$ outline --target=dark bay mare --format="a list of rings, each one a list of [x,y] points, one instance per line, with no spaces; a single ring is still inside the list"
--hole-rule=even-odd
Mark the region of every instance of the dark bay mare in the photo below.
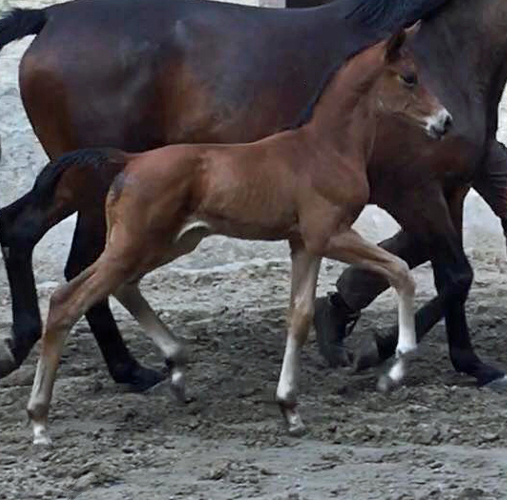
[[[255,140],[296,123],[332,65],[356,51],[384,37],[386,32],[439,9],[447,0],[340,0],[323,7],[299,10],[271,10],[197,0],[78,0],[40,10],[15,10],[0,22],[0,47],[27,34],[39,34],[23,57],[20,69],[20,87],[24,105],[35,132],[49,157],[54,159],[67,150],[95,146],[112,146],[128,151],[141,151],[177,142],[246,142]],[[41,323],[31,262],[32,249],[46,231],[69,213],[46,213],[46,198],[30,193],[0,212],[0,237],[12,295],[13,327],[12,336],[0,342],[0,375],[5,375],[19,366],[41,334]],[[86,316],[114,379],[144,389],[160,380],[160,375],[139,365],[126,349],[106,301],[91,308]],[[105,229],[102,201],[108,186],[83,185],[83,198],[96,195],[96,202],[80,212],[65,275],[69,280],[96,259],[104,245]],[[487,378],[495,377],[497,373],[484,368]],[[445,277],[450,290],[454,283]]]

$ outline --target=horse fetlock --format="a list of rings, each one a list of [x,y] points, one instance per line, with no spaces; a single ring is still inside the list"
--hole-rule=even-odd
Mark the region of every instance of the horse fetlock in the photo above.
[[[170,387],[171,391],[177,400],[181,403],[186,403],[185,381],[185,377],[183,368],[183,364],[177,364],[171,359],[166,359],[166,365],[169,371],[169,375]]]
[[[31,396],[27,406],[27,412],[28,416],[34,427],[47,426],[47,422],[49,409],[49,401],[42,397],[36,396]]]
[[[4,338],[0,340],[0,378],[5,377],[19,367],[20,363],[17,361],[13,351],[12,344],[13,344],[12,339],[8,338]]]
[[[276,394],[276,400],[280,407],[291,408],[295,408],[297,404],[297,389],[294,387],[290,387],[278,386]]]
[[[417,349],[417,345],[416,344],[406,343],[399,343],[396,349],[395,357],[398,359],[404,358],[402,359],[407,360],[407,358],[410,353],[414,353]]]

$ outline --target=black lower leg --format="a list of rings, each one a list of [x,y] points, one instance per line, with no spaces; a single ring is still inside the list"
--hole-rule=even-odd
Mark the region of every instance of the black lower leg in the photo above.
[[[30,193],[0,211],[0,242],[10,288],[12,313],[12,334],[0,347],[0,378],[19,367],[41,335],[42,327],[35,282],[32,265],[32,253],[35,245],[47,231],[48,225],[43,213],[33,209]]]
[[[503,372],[482,362],[474,351],[471,341],[464,308],[473,277],[473,272],[460,244],[450,245],[447,241],[438,246],[437,256],[432,260],[435,278],[435,284],[438,292],[443,301],[446,324],[446,330],[449,346],[451,360],[456,371],[475,377],[481,386],[504,376]]]

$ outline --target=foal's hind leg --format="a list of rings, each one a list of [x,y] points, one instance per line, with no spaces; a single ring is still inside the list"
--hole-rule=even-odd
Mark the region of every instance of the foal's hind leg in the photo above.
[[[159,318],[141,294],[137,284],[128,284],[120,287],[114,294],[121,304],[127,309],[143,328],[145,332],[161,350],[164,355],[170,373],[171,387],[175,395],[181,402],[185,402],[185,385],[183,367],[186,363],[186,354],[181,340],[176,337]]]
[[[109,306],[107,297],[86,311],[86,318],[103,356],[111,375],[115,382],[128,385],[137,391],[143,391],[160,382],[163,378],[162,374],[154,370],[141,366],[132,355],[126,346],[122,338]],[[103,211],[93,213],[91,210],[79,215],[65,272],[66,280],[71,280],[96,259],[104,248],[105,236],[105,227]]]
[[[56,374],[65,340],[71,328],[90,306],[112,293],[123,283],[128,276],[132,266],[128,266],[114,255],[111,259],[106,250],[97,261],[69,283],[58,288],[51,297],[49,313],[44,334],[41,343],[41,352],[27,409],[28,414],[33,424],[34,444],[48,444],[50,440],[47,434],[47,418]]]
[[[379,389],[385,391],[401,382],[405,374],[407,361],[406,355],[416,349],[416,339],[414,319],[414,300],[415,284],[412,278],[407,263],[396,256],[377,246],[368,242],[353,230],[349,229],[330,238],[324,253],[326,257],[357,265],[378,273],[385,277],[398,293],[399,300],[398,305],[398,339],[396,351],[396,361],[388,373],[379,380]]]
[[[288,426],[288,430],[291,435],[300,435],[305,431],[305,427],[297,409],[297,399],[300,371],[300,361],[301,349],[307,339],[310,326],[313,318],[315,294],[321,259],[309,254],[301,243],[291,243],[292,274],[291,295],[291,301],[289,315],[289,323],[284,357],[278,385],[276,393],[276,397]]]

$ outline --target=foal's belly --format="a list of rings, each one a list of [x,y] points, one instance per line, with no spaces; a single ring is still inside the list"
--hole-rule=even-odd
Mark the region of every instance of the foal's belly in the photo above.
[[[242,218],[233,218],[227,219],[208,216],[198,220],[202,225],[207,227],[209,235],[220,235],[239,239],[256,241],[275,241],[288,239],[293,236],[299,233],[297,224],[295,220],[273,221],[266,220],[261,222],[249,220]],[[189,228],[192,223],[186,224]]]

